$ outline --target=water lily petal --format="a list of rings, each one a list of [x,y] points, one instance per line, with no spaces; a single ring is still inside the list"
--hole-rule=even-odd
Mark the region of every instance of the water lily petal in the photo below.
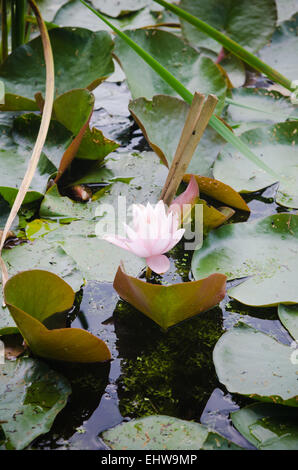
[[[152,256],[146,259],[147,264],[151,270],[158,274],[162,274],[166,272],[170,267],[170,262],[168,258],[164,255],[155,255],[157,256]]]
[[[195,201],[195,200],[199,195],[199,188],[195,177],[192,175],[188,185],[185,191],[176,198],[174,200],[170,206],[168,211],[179,212],[178,208],[180,207],[180,210],[182,213],[182,209],[184,204],[188,204],[192,205]]]

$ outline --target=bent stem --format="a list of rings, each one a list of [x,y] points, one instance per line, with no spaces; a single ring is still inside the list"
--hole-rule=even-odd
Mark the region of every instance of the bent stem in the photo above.
[[[188,103],[191,105],[193,98],[193,94],[180,82],[164,67],[155,59],[124,33],[117,28],[102,15],[83,0],[80,0],[83,4],[104,22],[115,32],[157,73]],[[278,175],[249,149],[247,145],[229,129],[226,126],[219,118],[213,115],[209,122],[210,126],[226,140],[242,153],[247,158],[257,166],[272,177],[278,182],[282,178]]]
[[[203,21],[180,8],[163,0],[153,0],[157,3],[161,5],[189,23],[193,25],[198,29],[215,40],[232,53],[252,67],[258,71],[265,74],[269,78],[283,86],[289,90],[294,90],[291,85],[292,81],[287,78],[241,46],[238,43]]]
[[[54,63],[50,40],[47,30],[37,6],[34,0],[28,0],[36,17],[40,31],[45,59],[46,69],[46,82],[45,103],[40,126],[36,142],[24,177],[12,207],[2,234],[2,237],[0,241],[0,261],[2,273],[3,285],[4,286],[8,279],[8,274],[2,258],[1,257],[2,251],[6,238],[8,232],[22,204],[30,185],[36,169],[47,134],[50,123],[54,98]]]

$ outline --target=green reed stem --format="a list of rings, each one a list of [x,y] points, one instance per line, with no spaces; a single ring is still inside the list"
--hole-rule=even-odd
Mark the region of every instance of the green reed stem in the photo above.
[[[236,42],[203,21],[180,8],[163,0],[153,0],[157,3],[163,6],[167,9],[173,12],[178,16],[194,26],[221,44],[224,48],[228,50],[252,67],[258,71],[266,75],[267,77],[283,86],[289,90],[293,89],[291,86],[292,81],[287,78],[241,46]]]
[[[27,4],[27,0],[12,0],[11,3],[12,27],[11,31],[12,43],[12,50],[19,46],[23,44],[25,40],[25,20]]]

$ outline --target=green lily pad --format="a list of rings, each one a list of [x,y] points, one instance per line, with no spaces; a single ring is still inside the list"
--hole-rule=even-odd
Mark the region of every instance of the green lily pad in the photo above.
[[[274,405],[264,404],[253,404],[231,414],[233,424],[243,436],[260,450],[298,450],[298,427],[297,423],[298,417],[298,413],[293,413],[293,409]]]
[[[298,66],[296,58],[296,53],[298,45],[298,37],[297,33],[298,21],[298,13],[292,19],[283,23],[279,26],[274,34],[271,42],[260,51],[260,58],[269,65],[282,73],[291,80],[296,80],[298,75]]]
[[[62,26],[83,27],[93,31],[103,30],[111,32],[112,30],[102,21],[81,3],[80,0],[71,0],[60,8],[54,19],[55,24]],[[151,11],[149,7],[145,7],[140,10],[131,13],[131,14],[116,18],[113,18],[112,22],[119,30],[128,29],[133,29],[156,24],[157,19]],[[110,21],[110,17],[106,18]]]
[[[55,69],[55,86],[56,94],[59,95],[74,88],[83,88],[94,89],[114,71],[114,67],[111,55],[113,44],[109,34],[103,31],[94,32],[81,28],[57,28],[50,30],[49,34],[54,55]],[[4,82],[7,94],[14,95],[14,99],[17,103],[19,96],[29,99],[33,102],[35,93],[39,92],[44,94],[45,88],[45,68],[41,41],[38,37],[14,50],[0,68],[0,78]],[[1,109],[6,109],[5,105],[1,105]],[[11,103],[10,109],[15,109]]]
[[[152,0],[92,0],[92,3],[95,8],[105,14],[112,17],[117,17],[125,15],[128,13],[140,10],[149,4]]]
[[[104,432],[103,437],[104,442],[114,450],[121,450],[125,449],[134,450],[196,450],[200,449],[211,450],[240,450],[241,448],[227,440],[218,434],[209,431],[208,428],[198,423],[161,415],[154,415],[121,424]]]
[[[291,19],[291,18],[294,14],[298,12],[298,0],[276,0],[278,16],[278,23],[281,23],[287,20]]]
[[[19,329],[26,343],[34,354],[38,356],[60,361],[91,363],[107,361],[111,358],[110,352],[106,344],[97,337],[82,329],[74,328],[47,329],[41,322],[55,313],[61,313],[71,309],[73,304],[75,293],[67,283],[58,276],[48,271],[38,270],[29,270],[20,273],[10,278],[5,285],[4,290],[5,302]]]
[[[44,238],[30,243],[19,245],[11,249],[3,249],[3,258],[8,268],[9,274],[13,275],[21,271],[32,269],[44,269],[52,272],[60,276],[71,285],[74,290],[78,291],[84,282],[82,275],[73,259],[67,255],[65,251],[59,246],[49,243]],[[18,333],[16,325],[7,308],[3,307],[2,287],[0,283],[0,335]]]
[[[280,343],[272,337],[244,324],[240,324],[232,328],[221,337],[214,348],[213,357],[214,363],[219,381],[225,385],[229,392],[245,395],[258,400],[276,403],[294,407],[298,407],[298,394],[297,383],[298,365],[292,363],[291,358],[292,350],[290,346]]]
[[[18,192],[18,188],[19,188],[26,172],[31,153],[27,151],[18,152],[18,150],[0,150],[0,195],[11,205],[12,205]],[[29,203],[42,198],[45,191],[49,176],[55,172],[56,168],[44,154],[42,154],[39,161],[36,171],[24,200],[24,204]]]
[[[285,122],[248,131],[242,134],[241,138],[276,174],[280,175],[280,184],[276,196],[276,202],[283,206],[293,208],[298,208],[298,177],[297,154],[298,143],[297,122]],[[266,187],[276,182],[275,178],[269,175],[245,158],[236,150],[229,145],[223,148],[215,162],[213,172],[215,178],[233,187],[236,191],[243,192],[253,192]]]
[[[62,5],[63,5],[68,1],[66,0],[38,0],[38,6],[45,21],[52,22],[54,18],[56,13]]]
[[[246,277],[249,279],[228,290],[230,296],[247,305],[258,306],[276,305],[280,303],[298,303],[298,294],[296,286],[297,273],[298,267],[296,261],[298,229],[298,215],[286,214],[277,214],[263,219],[244,223],[239,223],[221,227],[215,231],[208,234],[201,249],[194,252],[192,263],[192,269],[195,279],[201,279],[215,272],[226,274],[229,280]]]
[[[225,296],[226,284],[226,276],[219,274],[213,274],[206,278],[199,281],[175,284],[168,286],[151,284],[127,275],[120,265],[113,284],[115,289],[121,297],[158,324],[165,330],[174,325],[186,319],[210,309],[217,305]]]
[[[205,56],[173,34],[165,31],[157,30],[144,30],[140,29],[133,31],[126,31],[127,35],[151,55],[180,81],[191,92],[199,91],[205,94],[213,93],[218,97],[219,101],[217,108],[217,113],[222,109],[227,87],[226,82],[219,69],[210,58]],[[133,98],[144,97],[151,100],[154,95],[160,94],[164,94],[172,96],[176,96],[176,92],[148,65],[120,38],[116,38],[115,43],[115,53],[126,75],[128,85],[132,94]]]
[[[288,305],[280,304],[278,307],[278,315],[280,320],[288,331],[289,331],[292,337],[298,342],[298,306],[296,305]]]
[[[0,392],[1,396],[0,411],[0,427],[4,433],[5,437],[4,446],[8,449],[14,449],[19,450],[23,449],[31,443],[36,437],[49,431],[57,414],[65,407],[68,398],[71,393],[71,389],[66,379],[60,374],[52,370],[45,364],[35,359],[27,358],[22,358],[15,361],[7,361],[0,369]]]
[[[152,148],[158,155],[165,164],[171,165],[189,109],[189,105],[184,101],[174,97],[163,95],[155,95],[151,101],[144,98],[139,98],[130,102],[129,109],[131,113],[142,130],[145,137]],[[204,133],[202,138],[193,156],[187,171],[190,173],[199,174],[205,176],[211,176],[212,173],[211,168],[220,150],[224,147],[225,141],[209,126]]]
[[[18,117],[13,121],[12,132],[12,136],[14,144],[17,145],[17,151],[21,153],[29,150],[32,152],[39,130],[41,122],[41,116],[34,114],[28,113]],[[43,152],[53,165],[50,171],[55,172],[54,167],[57,169],[63,154],[71,142],[73,137],[72,133],[57,121],[51,120],[45,144],[43,148]]]
[[[241,134],[245,130],[249,130],[263,125],[285,121],[291,116],[298,118],[297,110],[295,108],[291,103],[289,98],[284,96],[277,92],[264,89],[250,88],[243,88],[232,91],[232,98],[236,104],[229,104],[228,111],[228,123],[234,122],[240,126],[237,129],[237,134],[240,127]]]
[[[181,0],[180,7],[184,10],[202,20],[222,32],[242,46],[253,52],[257,51],[269,41],[274,31],[277,15],[276,8],[275,0],[265,0],[261,2],[257,0],[224,0],[219,3],[217,0],[212,0],[204,3],[191,0]],[[191,44],[197,47],[205,47],[219,52],[222,46],[216,41],[210,38],[194,26],[183,20],[181,22],[183,34]]]

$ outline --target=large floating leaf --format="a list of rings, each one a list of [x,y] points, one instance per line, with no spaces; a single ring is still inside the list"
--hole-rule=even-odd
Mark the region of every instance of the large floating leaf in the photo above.
[[[121,267],[119,267],[114,281],[114,287],[120,296],[165,329],[193,316],[209,309],[218,304],[225,297],[226,277],[220,274],[212,274],[208,278],[193,282],[175,284],[170,286],[159,285],[147,283],[139,279],[127,275]]]
[[[297,383],[298,365],[292,364],[291,357],[292,350],[290,346],[281,343],[269,336],[247,325],[240,324],[224,334],[219,340],[214,349],[213,358],[217,374],[221,383],[223,383],[230,392],[242,394],[262,401],[266,401],[291,406],[298,407],[298,392]]]
[[[266,404],[253,404],[231,414],[232,421],[234,425],[243,436],[260,450],[298,450],[298,414],[289,408]]]
[[[161,415],[154,415],[120,424],[114,428],[108,430],[103,433],[103,441],[114,450],[170,450],[196,450],[200,449],[209,450],[240,450],[240,447],[232,443],[216,433],[210,432],[207,427],[197,423]]]
[[[93,6],[100,11],[105,14],[112,17],[116,17],[124,15],[130,12],[138,11],[139,10],[151,3],[151,0],[92,0]]]
[[[131,32],[127,30],[126,34],[154,58],[170,72],[191,92],[199,91],[206,94],[213,93],[220,99],[216,110],[221,110],[226,91],[226,82],[220,71],[211,59],[201,54],[178,37],[165,31],[155,30],[151,30],[147,31],[139,29]],[[159,94],[176,95],[175,91],[148,65],[120,38],[117,37],[115,41],[115,53],[119,60],[126,75],[127,81],[132,94],[133,98],[143,97],[150,99],[155,95]]]
[[[291,103],[289,98],[284,96],[277,92],[254,88],[241,88],[232,92],[233,103],[230,104],[228,110],[228,123],[232,121],[239,126],[235,129],[237,133],[264,125],[274,123],[285,121],[291,116],[298,118],[297,110]]]
[[[4,444],[7,449],[14,449],[19,450],[24,448],[30,444],[36,437],[49,431],[57,414],[63,409],[71,392],[70,386],[65,378],[58,373],[52,370],[45,364],[37,360],[28,358],[22,358],[15,361],[8,361],[0,367],[0,393],[1,397],[0,410],[0,429],[2,428],[5,436],[5,440]]]
[[[20,271],[31,269],[44,269],[52,272],[62,277],[65,281],[69,283],[75,291],[79,290],[84,281],[82,275],[73,259],[67,255],[65,251],[59,246],[48,243],[43,239],[34,241],[34,243],[29,243],[17,246],[12,249],[3,251],[3,258],[9,270],[10,275],[13,275]],[[2,287],[0,283],[0,300],[0,335],[16,333],[18,330],[7,308],[3,308]]]
[[[255,52],[267,43],[274,31],[276,19],[276,6],[274,0],[265,0],[261,2],[257,0],[224,0],[219,3],[217,0],[213,0],[203,3],[199,1],[187,0],[181,0],[179,7],[200,19],[222,32],[232,39],[251,51]],[[183,33],[191,44],[197,47],[202,46],[218,51],[221,49],[221,45],[216,41],[212,39],[192,25],[185,21],[181,21]],[[266,10],[266,15],[263,14]]]
[[[48,330],[41,322],[50,316],[70,309],[74,301],[74,291],[61,278],[47,271],[37,270],[23,271],[9,279],[5,285],[4,291],[5,301],[23,337],[33,353],[39,356],[56,360],[75,362],[102,362],[110,359],[110,353],[108,347],[103,341],[84,330],[75,328],[68,328]]]
[[[148,142],[161,159],[170,166],[173,160],[175,153],[189,109],[189,105],[184,101],[178,98],[164,95],[158,95],[153,97],[152,101],[142,98],[138,98],[130,103],[129,109],[135,119],[142,130]],[[219,152],[222,148],[225,142],[212,128],[208,126],[193,156],[187,171],[191,173],[207,176],[211,176],[211,168]]]
[[[271,43],[264,47],[260,52],[261,59],[269,65],[278,70],[281,71],[291,80],[297,79],[298,73],[298,66],[296,58],[296,53],[298,45],[298,37],[297,33],[298,21],[298,14],[296,14],[292,20],[282,23],[276,31],[273,36]]]
[[[30,157],[30,151],[23,150],[20,154],[16,148],[11,150],[0,150],[0,193],[5,200],[11,205],[12,205],[25,174]],[[55,166],[49,161],[45,154],[42,154],[38,164],[37,169],[23,203],[28,203],[40,199],[43,195],[45,191],[49,176],[56,170]]]
[[[248,131],[241,135],[241,139],[249,145],[253,150],[276,174],[280,175],[280,183],[276,198],[276,202],[284,206],[292,208],[298,208],[298,176],[297,153],[298,143],[297,122],[286,122],[272,126],[264,127]],[[220,153],[214,165],[214,177],[231,186],[238,191],[249,192],[253,192],[266,187],[277,181],[275,179],[254,165],[246,159],[236,150],[228,144]]]
[[[64,4],[58,11],[54,19],[54,23],[61,26],[84,27],[93,31],[103,30],[112,31],[105,23],[100,24],[96,16],[81,3],[80,0],[73,0]],[[155,24],[157,22],[156,18],[151,11],[149,7],[145,7],[138,11],[133,12],[130,14],[117,18],[113,18],[113,24],[120,29],[133,29]]]
[[[50,39],[54,53],[55,69],[55,88],[58,95],[74,88],[88,88],[92,90],[113,72],[114,68],[111,54],[113,45],[110,35],[104,31],[94,32],[81,28],[57,28],[49,31]],[[45,69],[41,41],[39,37],[14,50],[0,68],[0,76],[5,85],[6,93],[14,95],[10,109],[15,109],[14,100],[18,102],[18,96],[26,97],[33,102],[35,93],[39,92],[44,93],[45,81]],[[3,105],[2,109],[7,109],[7,106]]]
[[[280,304],[278,307],[278,315],[281,321],[285,327],[290,333],[294,339],[298,342],[298,306],[296,305],[288,305]]]
[[[219,3],[217,0],[210,0],[208,4],[197,1],[189,0],[182,0],[178,6],[222,32],[232,39],[253,52],[255,52],[267,43],[274,31],[276,19],[276,6],[274,0],[264,0],[262,3],[257,0],[224,0]],[[216,41],[210,38],[194,26],[183,20],[181,21],[183,33],[190,43],[197,47],[202,46],[218,51],[221,49],[221,45]],[[266,15],[263,14],[266,10]]]
[[[56,13],[61,6],[67,2],[67,0],[38,0],[38,6],[45,21],[52,22]]]
[[[201,249],[195,252],[192,262],[192,270],[196,279],[201,279],[215,272],[224,273],[229,280],[249,276],[246,281],[228,290],[230,296],[247,305],[259,306],[270,305],[276,305],[280,303],[298,303],[298,293],[296,283],[298,272],[298,266],[296,261],[298,230],[298,215],[286,214],[277,214],[255,222],[238,223],[222,227],[208,235]]]

